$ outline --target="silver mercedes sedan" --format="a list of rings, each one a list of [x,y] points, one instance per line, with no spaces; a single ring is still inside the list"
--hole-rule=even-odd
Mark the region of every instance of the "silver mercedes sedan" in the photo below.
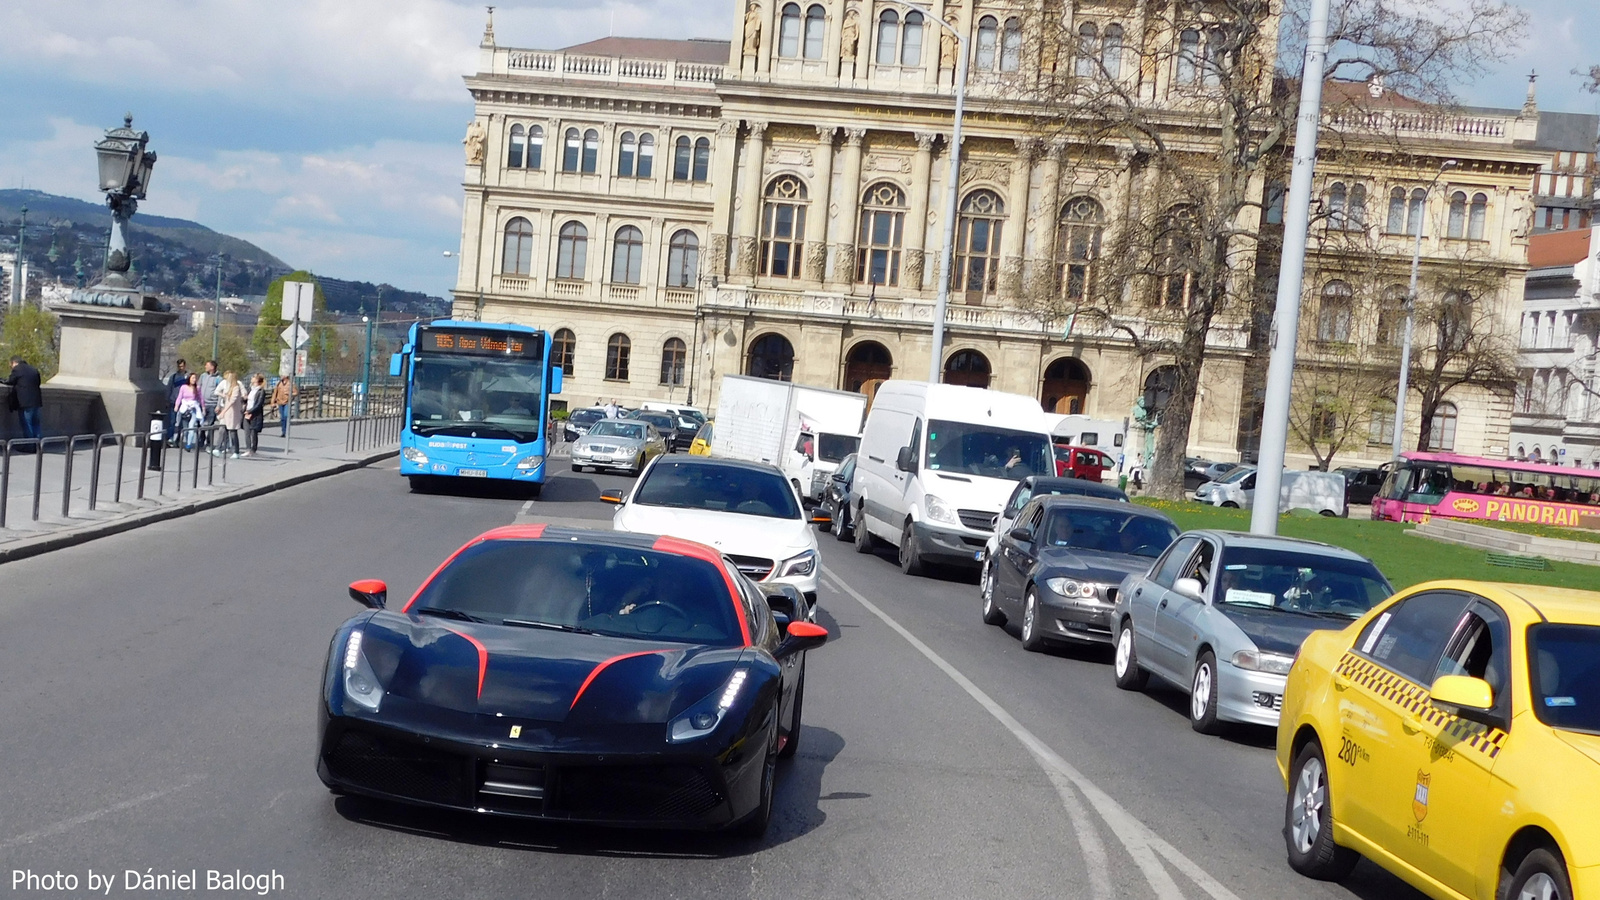
[[[1147,573],[1130,575],[1120,585],[1112,613],[1115,653],[1112,667],[1118,688],[1141,691],[1151,673],[1189,693],[1189,717],[1196,732],[1218,734],[1227,722],[1277,726],[1287,675],[1302,642],[1316,629],[1342,629],[1394,592],[1389,582],[1370,560],[1345,549],[1309,541],[1221,531],[1195,531],[1180,536]]]
[[[667,444],[661,434],[648,422],[630,419],[604,419],[595,423],[586,434],[573,444],[570,452],[572,470],[582,472],[588,467],[598,469],[623,469],[636,476],[653,457],[668,452]]]

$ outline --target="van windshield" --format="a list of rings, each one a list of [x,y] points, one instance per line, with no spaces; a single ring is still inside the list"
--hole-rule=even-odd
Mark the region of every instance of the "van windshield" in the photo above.
[[[930,420],[926,442],[926,465],[930,469],[945,473],[1020,480],[1033,475],[1052,476],[1056,473],[1051,442],[1044,433],[1007,429],[972,423]]]

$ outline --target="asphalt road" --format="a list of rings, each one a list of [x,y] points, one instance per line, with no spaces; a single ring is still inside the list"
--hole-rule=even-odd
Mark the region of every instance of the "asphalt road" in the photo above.
[[[1027,654],[1009,633],[979,623],[975,584],[958,579],[907,579],[892,564],[823,537],[825,574],[820,620],[837,638],[810,656],[801,752],[781,773],[774,825],[764,841],[546,826],[419,811],[329,794],[314,775],[314,712],[329,635],[356,608],[344,587],[358,577],[383,577],[394,595],[407,596],[441,559],[479,531],[518,520],[610,523],[598,492],[627,478],[563,473],[536,503],[488,489],[473,495],[413,495],[391,467],[364,470],[0,567],[0,887],[18,896],[46,895],[13,885],[15,872],[73,875],[85,896],[90,871],[116,878],[112,895],[124,895],[127,876],[199,872],[200,891],[137,891],[140,896],[222,896],[204,890],[207,870],[282,875],[278,897],[1130,897],[1187,898],[1322,897],[1411,898],[1419,896],[1367,863],[1342,887],[1305,881],[1286,869],[1279,833],[1283,805],[1267,733],[1247,731],[1219,741],[1190,732],[1176,692],[1130,695],[1114,689],[1105,652]]]

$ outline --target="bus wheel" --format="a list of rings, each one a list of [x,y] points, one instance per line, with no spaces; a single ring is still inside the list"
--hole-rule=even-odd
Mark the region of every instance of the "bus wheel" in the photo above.
[[[411,493],[424,494],[429,493],[432,485],[431,480],[428,476],[416,475],[408,476],[409,485]]]
[[[524,492],[529,499],[537,499],[541,496],[543,484],[539,483],[526,483],[524,486]]]

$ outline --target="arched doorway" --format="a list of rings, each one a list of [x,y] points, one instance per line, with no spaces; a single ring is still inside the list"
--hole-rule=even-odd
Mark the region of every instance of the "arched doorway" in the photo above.
[[[1148,413],[1158,416],[1165,411],[1178,387],[1178,371],[1176,366],[1169,365],[1158,368],[1150,372],[1144,382],[1143,404]]]
[[[1087,394],[1091,384],[1091,376],[1087,367],[1078,358],[1066,357],[1054,361],[1045,370],[1041,392],[1041,403],[1045,410],[1059,414],[1082,414],[1085,410]]]
[[[751,344],[747,360],[746,375],[787,382],[792,380],[793,373],[794,355],[792,344],[784,336],[774,333],[768,333],[759,337]]]
[[[950,356],[945,364],[943,378],[944,383],[982,388],[989,387],[991,375],[991,365],[984,355],[974,350],[961,350]]]
[[[891,377],[893,368],[892,354],[881,344],[874,341],[864,341],[853,346],[847,355],[842,389],[853,392],[862,392],[865,382],[875,380],[883,380]]]

